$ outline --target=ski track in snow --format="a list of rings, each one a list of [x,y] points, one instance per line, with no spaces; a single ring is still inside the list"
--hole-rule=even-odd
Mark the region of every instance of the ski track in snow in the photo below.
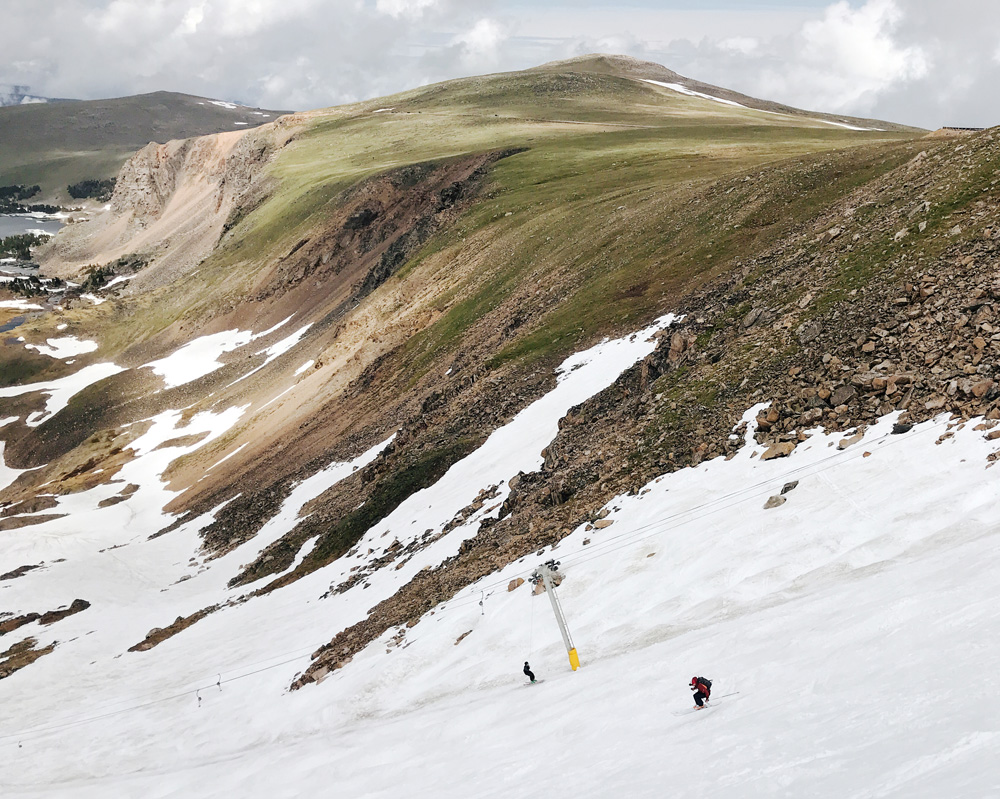
[[[890,435],[895,414],[868,429],[860,442],[840,452],[835,436],[816,430],[787,458],[762,462],[752,436],[758,406],[747,411],[746,445],[730,460],[718,459],[656,479],[637,494],[612,500],[606,529],[577,529],[553,549],[509,565],[426,614],[396,647],[393,629],[320,684],[287,694],[288,683],[310,662],[308,654],[426,568],[449,558],[507,496],[506,479],[537,468],[563,414],[651,351],[664,320],[637,335],[601,344],[564,362],[556,386],[428,488],[415,494],[365,535],[354,554],[283,589],[217,612],[146,653],[125,653],[151,629],[248,589],[228,590],[227,579],[296,523],[308,502],[376,456],[390,441],[301,481],[258,535],[221,559],[202,561],[197,533],[212,513],[152,541],[146,537],[171,521],[160,509],[171,497],[159,477],[174,458],[199,447],[156,450],[163,441],[207,429],[212,440],[236,424],[246,408],[198,415],[179,428],[180,411],[163,413],[134,445],[139,455],[119,476],[142,489],[123,503],[98,509],[124,482],[58,499],[66,518],[5,533],[0,542],[0,571],[45,560],[49,567],[0,584],[4,609],[43,611],[84,597],[93,607],[44,629],[33,623],[4,638],[5,646],[31,635],[60,644],[52,654],[0,683],[4,797],[211,796],[265,797],[336,793],[361,797],[440,796],[509,796],[513,792],[591,796],[801,797],[806,796],[924,797],[996,795],[1000,779],[989,761],[1000,703],[1000,656],[994,646],[1000,589],[995,577],[1000,490],[985,458],[994,448],[970,422],[938,446],[943,420],[928,421],[902,436]],[[499,483],[500,494],[467,522],[339,596],[318,597],[397,540],[404,544],[440,529],[483,488]],[[559,592],[583,665],[572,674],[546,597],[506,586],[552,556],[567,576]],[[710,713],[672,716],[690,703],[686,684],[694,672],[712,678],[717,696],[739,689],[741,701],[721,702]],[[519,691],[525,658],[546,684]],[[784,506],[764,511],[764,500],[798,479]]]

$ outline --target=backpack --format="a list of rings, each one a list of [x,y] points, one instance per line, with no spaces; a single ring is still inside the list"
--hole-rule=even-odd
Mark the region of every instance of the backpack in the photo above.
[[[699,677],[697,682],[704,684],[710,691],[712,686],[712,681],[707,679],[708,678]]]

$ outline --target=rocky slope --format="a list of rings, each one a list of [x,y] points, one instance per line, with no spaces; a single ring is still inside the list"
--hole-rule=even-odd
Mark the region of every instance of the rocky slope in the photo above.
[[[3,389],[5,468],[21,470],[0,493],[11,529],[63,523],[64,513],[41,513],[101,496],[95,513],[161,502],[137,539],[156,547],[197,531],[200,557],[225,575],[223,595],[168,611],[127,644],[141,654],[241,606],[265,601],[361,556],[360,539],[483,447],[489,436],[559,385],[555,368],[574,352],[638,330],[669,311],[686,314],[643,362],[565,416],[556,439],[529,443],[543,467],[483,484],[424,538],[371,554],[371,563],[329,584],[328,596],[354,598],[374,575],[397,571],[468,523],[479,531],[374,604],[370,615],[339,630],[300,685],[398,624],[410,624],[441,598],[592,521],[609,498],[661,472],[733,450],[729,432],[748,407],[765,398],[775,401],[761,427],[780,444],[794,444],[806,422],[850,429],[897,405],[957,395],[993,401],[983,383],[920,380],[893,349],[880,362],[847,362],[844,336],[874,304],[852,312],[853,292],[881,285],[896,253],[923,241],[966,247],[963,236],[941,237],[941,214],[963,210],[993,163],[989,138],[921,143],[910,130],[839,130],[791,109],[739,108],[646,83],[648,74],[674,79],[662,67],[600,57],[513,74],[470,79],[347,107],[287,117],[256,130],[146,146],[124,166],[107,216],[55,239],[46,269],[73,276],[99,263],[109,279],[92,297],[52,304],[18,329],[17,352],[61,336],[93,335],[101,344],[73,358],[32,361],[33,383]],[[368,451],[371,458],[303,502],[279,534],[273,522],[307,481]],[[894,314],[875,346],[890,348],[917,325],[895,321],[902,305],[890,305]],[[132,477],[162,448],[155,477]],[[900,296],[919,297],[922,284],[914,275]],[[940,375],[966,368],[949,355]],[[913,231],[896,238],[911,211]],[[932,257],[922,243],[913,258]]]
[[[166,285],[182,278],[214,250],[231,215],[243,204],[259,203],[267,188],[252,185],[275,152],[287,144],[294,131],[294,117],[283,117],[281,121],[258,129],[216,134],[195,139],[174,140],[165,144],[150,143],[132,157],[121,167],[108,211],[90,221],[74,224],[42,251],[39,257],[45,274],[61,278],[81,278],[97,264],[106,264],[124,256],[138,256],[148,266],[127,289],[143,291]]]
[[[946,411],[958,425],[974,417],[986,417],[976,428],[992,441],[1000,414],[1000,337],[995,322],[997,256],[1000,251],[1000,143],[994,130],[957,142],[912,144],[905,162],[803,221],[801,229],[742,263],[680,304],[685,319],[673,333],[663,335],[655,352],[620,377],[612,387],[567,413],[558,436],[545,448],[543,469],[517,478],[497,519],[487,518],[454,559],[422,574],[392,598],[374,607],[366,621],[344,631],[315,654],[316,662],[294,685],[299,686],[343,663],[394,626],[412,624],[430,608],[504,565],[560,540],[584,522],[599,522],[597,512],[618,494],[633,492],[657,475],[734,453],[743,443],[731,433],[748,407],[768,403],[755,421],[764,459],[788,456],[812,428],[843,432],[841,449],[860,442],[867,427],[893,411],[901,411],[898,433]],[[839,168],[836,159],[766,171],[713,185],[711,192],[738,193],[729,223],[738,228],[754,216],[753,200],[771,192],[775,182]],[[938,443],[954,435],[944,430]]]

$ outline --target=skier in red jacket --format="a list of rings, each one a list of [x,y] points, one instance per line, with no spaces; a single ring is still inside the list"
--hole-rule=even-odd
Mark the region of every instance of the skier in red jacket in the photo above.
[[[700,709],[704,707],[710,696],[712,681],[705,678],[701,677],[693,677],[690,683],[691,689],[694,693],[693,697],[696,704],[694,709]]]

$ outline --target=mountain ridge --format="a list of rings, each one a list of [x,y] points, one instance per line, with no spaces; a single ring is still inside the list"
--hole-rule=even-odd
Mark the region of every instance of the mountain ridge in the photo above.
[[[148,782],[142,763],[174,740],[179,762],[156,773],[164,791],[225,790],[263,796],[273,785],[244,778],[249,752],[279,766],[296,791],[331,773],[357,793],[397,786],[413,756],[439,770],[410,780],[419,796],[440,773],[462,794],[481,788],[482,768],[462,765],[470,731],[491,727],[510,747],[531,717],[546,757],[515,753],[533,787],[546,780],[568,724],[585,729],[603,689],[607,723],[621,734],[640,715],[651,735],[614,752],[637,792],[683,782],[696,795],[774,795],[773,772],[797,790],[836,773],[845,792],[913,787],[867,768],[872,745],[897,769],[949,750],[930,740],[927,752],[891,727],[912,712],[961,739],[978,728],[952,714],[954,695],[926,697],[912,656],[978,641],[992,629],[986,612],[950,626],[958,567],[990,607],[991,468],[1000,413],[1000,289],[993,283],[1000,249],[997,128],[950,141],[908,130],[846,130],[801,115],[740,106],[570,65],[454,81],[344,107],[295,114],[239,136],[223,154],[218,136],[143,150],[125,168],[107,217],[55,240],[52,250],[134,213],[134,230],[93,263],[65,258],[89,289],[60,290],[62,299],[0,306],[16,337],[0,353],[23,376],[0,388],[3,452],[0,564],[18,640],[0,656],[0,692],[18,711],[55,724],[80,697],[69,675],[83,674],[93,707],[119,701],[119,685],[134,690],[135,707],[93,724],[93,750],[53,776],[36,765],[67,742],[60,730],[22,731],[35,749],[14,755],[30,792],[68,777],[93,794]],[[694,671],[747,696],[696,721],[735,759],[710,781],[689,775],[688,730],[647,697],[670,679],[681,689]],[[571,675],[546,602],[523,581],[549,558],[566,572],[559,589],[585,665]],[[858,713],[856,670],[873,661],[893,670],[899,717]],[[790,771],[779,750],[734,745],[721,717],[755,741],[770,730],[832,751]],[[559,712],[510,692],[526,658],[545,678]],[[607,773],[582,737],[582,788],[602,794]],[[181,267],[182,215],[214,225]],[[947,758],[934,775],[986,784],[963,763]],[[677,757],[684,771],[650,769],[650,744]],[[781,698],[794,698],[779,730],[762,720]],[[789,687],[775,677],[791,667],[818,675]],[[64,605],[84,609],[43,626],[41,612]],[[381,760],[376,770],[353,748],[360,736]],[[486,761],[500,754],[484,736],[471,735]],[[438,725],[445,747],[414,733]]]
[[[67,185],[86,179],[113,177],[132,153],[153,141],[160,142],[256,126],[285,112],[252,108],[176,92],[158,91],[145,94],[85,101],[69,100],[50,103],[0,107],[0,184],[39,184],[47,198],[64,198]]]

